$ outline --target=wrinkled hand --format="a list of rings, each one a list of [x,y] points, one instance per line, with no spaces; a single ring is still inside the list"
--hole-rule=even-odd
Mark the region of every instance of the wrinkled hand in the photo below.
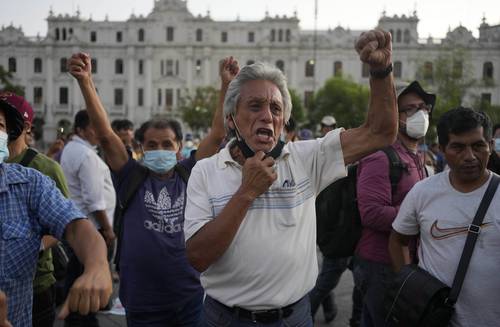
[[[63,319],[67,317],[69,313],[78,311],[82,315],[86,315],[90,312],[96,312],[101,308],[106,306],[112,293],[112,284],[110,271],[107,262],[106,262],[98,266],[88,269],[86,267],[84,273],[74,282],[64,303],[58,315],[58,319]]]
[[[240,69],[239,66],[238,61],[231,56],[223,59],[219,61],[219,75],[221,79],[222,84],[225,86],[229,85],[229,84],[234,78],[238,73]]]
[[[259,150],[253,157],[246,159],[242,171],[242,183],[240,189],[250,195],[251,197],[256,198],[269,189],[269,188],[277,178],[277,174],[273,167],[275,160],[271,157],[265,157],[265,153]]]
[[[101,229],[100,231],[105,241],[107,246],[110,247],[113,243],[113,242],[116,238],[116,236],[113,230],[113,228],[108,228],[104,229]]]
[[[12,325],[8,322],[7,317],[7,299],[5,294],[1,291],[0,292],[0,327],[12,327]]]
[[[72,55],[69,59],[68,64],[68,71],[73,77],[79,81],[82,81],[91,78],[91,59],[89,55],[85,53],[80,52]]]
[[[384,69],[392,62],[392,49],[391,34],[380,29],[377,29],[362,33],[356,43],[355,48],[359,55],[362,62],[369,64],[371,69]]]

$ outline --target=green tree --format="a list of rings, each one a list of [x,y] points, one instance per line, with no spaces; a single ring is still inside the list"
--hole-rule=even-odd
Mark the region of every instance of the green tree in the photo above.
[[[305,121],[306,117],[305,111],[303,105],[302,106],[302,101],[296,91],[292,89],[289,89],[292,105],[292,111],[291,115],[294,119],[296,122],[300,123],[304,121]]]
[[[212,87],[200,87],[195,90],[193,94],[188,93],[186,96],[181,99],[181,104],[180,108],[183,121],[187,123],[190,127],[192,129],[196,131],[205,130],[211,125],[212,119],[218,104],[219,95],[219,91]]]
[[[369,89],[365,86],[356,83],[350,80],[345,79],[340,77],[334,77],[326,81],[323,87],[315,94],[310,114],[310,118],[313,122],[318,123],[324,115],[333,115],[337,121],[339,125],[348,128],[356,127],[362,124],[365,119],[369,100]]]
[[[24,96],[24,87],[20,85],[14,84],[12,81],[13,77],[12,73],[11,73],[6,70],[0,64],[0,91],[6,91],[14,93],[21,96]]]

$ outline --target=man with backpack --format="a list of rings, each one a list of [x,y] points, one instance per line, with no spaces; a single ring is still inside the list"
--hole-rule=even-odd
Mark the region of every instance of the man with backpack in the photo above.
[[[109,166],[116,176],[116,181],[119,205],[119,211],[115,218],[115,230],[118,237],[117,264],[120,274],[120,299],[126,310],[128,326],[197,326],[202,310],[203,289],[200,284],[199,273],[187,261],[183,229],[186,197],[187,178],[196,161],[216,153],[225,135],[222,116],[222,104],[218,107],[213,119],[211,130],[201,143],[197,151],[191,153],[190,157],[177,163],[182,147],[182,133],[180,125],[177,121],[157,118],[145,122],[135,134],[144,152],[141,163],[133,160],[120,139],[113,131],[108,120],[107,114],[95,90],[91,75],[91,60],[88,54],[78,53],[71,57],[69,63],[69,71],[78,80],[87,108],[91,122],[95,129]],[[220,71],[223,90],[239,70],[238,63],[231,57],[221,62]]]
[[[384,294],[392,272],[388,250],[388,243],[392,224],[398,212],[400,204],[413,185],[427,176],[424,166],[423,154],[418,153],[418,143],[426,134],[429,124],[429,118],[437,96],[425,92],[418,82],[414,81],[407,86],[399,89],[398,96],[399,129],[397,141],[393,145],[364,158],[359,162],[357,170],[357,201],[362,225],[361,236],[357,244],[354,265],[354,272],[355,284],[362,291],[364,302],[361,323],[362,327],[385,326]]]
[[[64,197],[68,198],[69,194],[68,188],[64,174],[59,164],[46,156],[29,147],[26,141],[26,134],[30,132],[34,115],[31,105],[22,97],[11,93],[1,93],[0,97],[12,105],[19,113],[22,117],[24,122],[23,130],[20,136],[8,144],[9,154],[9,159],[5,162],[12,163],[17,163],[23,166],[35,169],[52,179]],[[54,237],[47,235],[43,236],[38,260],[36,274],[33,283],[33,300],[32,317],[33,325],[39,327],[52,326],[55,319],[56,296],[54,268],[51,247],[55,245],[58,241]]]

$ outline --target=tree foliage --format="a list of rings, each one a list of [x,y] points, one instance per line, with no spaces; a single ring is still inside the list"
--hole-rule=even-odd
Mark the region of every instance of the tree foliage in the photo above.
[[[196,131],[205,130],[211,126],[212,118],[218,105],[219,91],[212,87],[200,87],[195,90],[193,94],[188,93],[186,96],[181,99],[181,106],[180,108],[183,121],[189,125],[191,129]]]
[[[347,128],[357,127],[362,124],[365,119],[369,100],[369,90],[367,87],[343,78],[339,77],[334,77],[326,81],[324,85],[315,95],[312,106],[312,110],[310,114],[310,119],[317,123],[326,115],[333,115],[337,121],[338,125]]]
[[[304,107],[303,107],[301,98],[299,96],[295,90],[291,89],[289,89],[292,105],[292,111],[291,116],[293,117],[295,121],[299,123],[303,122],[306,118]]]
[[[12,80],[13,80],[13,76],[11,73],[4,69],[4,67],[0,65],[0,91],[11,92],[18,95],[23,96],[24,96],[24,87],[20,85],[15,84]]]

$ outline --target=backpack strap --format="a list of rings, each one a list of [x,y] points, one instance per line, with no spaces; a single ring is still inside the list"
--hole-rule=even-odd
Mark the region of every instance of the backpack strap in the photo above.
[[[141,165],[136,165],[134,169],[130,173],[127,179],[126,187],[124,192],[118,194],[117,199],[118,202],[115,211],[113,223],[113,227],[115,235],[117,235],[117,249],[114,261],[117,270],[119,270],[120,255],[121,249],[121,244],[123,233],[123,218],[126,211],[132,199],[136,193],[140,186],[145,180],[149,174],[149,170]]]
[[[28,147],[25,154],[19,164],[25,167],[28,167],[29,165],[36,156],[37,156],[38,152],[34,149],[30,147]]]
[[[174,170],[179,174],[183,181],[187,184],[190,176],[190,171],[187,170],[184,166],[179,163],[178,163],[174,166]]]
[[[402,172],[407,170],[407,166],[401,160],[397,152],[391,145],[382,149],[388,158],[389,162],[389,177],[391,185],[391,194],[393,195],[397,192],[397,187],[402,175]]]

